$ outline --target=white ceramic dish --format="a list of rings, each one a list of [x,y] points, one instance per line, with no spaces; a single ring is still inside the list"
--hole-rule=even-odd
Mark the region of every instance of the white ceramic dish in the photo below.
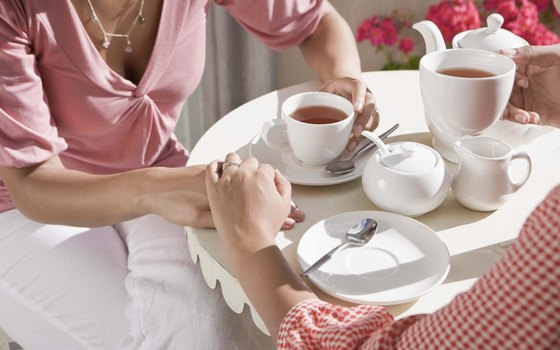
[[[257,159],[261,162],[268,163],[281,172],[292,184],[314,186],[320,186],[333,185],[348,182],[358,178],[361,176],[368,158],[367,153],[355,160],[356,169],[348,174],[338,175],[332,175],[326,172],[323,166],[311,166],[303,164],[296,158],[292,152],[284,152],[271,149],[262,139],[259,134],[253,139],[249,145],[249,154]]]
[[[329,261],[308,276],[315,285],[328,294],[346,301],[365,304],[382,305],[400,304],[414,300],[425,294],[444,281],[450,267],[450,257],[446,246],[430,228],[411,218],[397,214],[378,211],[355,211],[332,216],[313,225],[302,237],[298,245],[297,254],[300,267],[304,270],[344,239],[344,232],[364,217],[371,217],[378,221],[379,227],[378,232],[366,246],[347,248],[337,254]]]

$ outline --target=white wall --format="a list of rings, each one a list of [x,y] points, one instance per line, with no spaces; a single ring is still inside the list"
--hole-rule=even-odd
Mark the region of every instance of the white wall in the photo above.
[[[346,20],[355,34],[357,26],[365,19],[375,15],[390,15],[394,9],[400,9],[415,15],[417,20],[424,19],[430,4],[440,2],[437,0],[396,0],[392,1],[386,0],[329,0],[333,5]],[[295,48],[279,53],[279,64],[278,79],[279,87],[284,87],[307,80],[316,79],[314,74],[305,63],[298,49]],[[362,71],[368,71],[380,69],[384,63],[385,57],[381,54],[376,54],[373,47],[368,42],[360,42],[358,46],[362,63]],[[420,46],[417,51],[423,54],[424,48],[420,40]]]

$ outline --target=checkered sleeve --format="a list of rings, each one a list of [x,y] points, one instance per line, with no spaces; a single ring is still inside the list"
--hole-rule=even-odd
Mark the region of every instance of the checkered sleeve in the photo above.
[[[394,321],[382,307],[364,306],[348,309],[314,300],[305,301],[295,306],[286,316],[281,326],[278,343],[280,349],[417,349],[560,349],[560,185],[536,208],[526,221],[516,243],[505,252],[501,260],[468,291],[459,295],[449,304],[433,314],[413,316]]]
[[[301,302],[291,309],[284,318],[279,331],[277,346],[278,350],[291,349],[337,349],[344,350],[358,348],[374,332],[393,320],[392,316],[383,307],[367,305],[362,305],[350,308],[337,306],[315,299],[309,299]]]

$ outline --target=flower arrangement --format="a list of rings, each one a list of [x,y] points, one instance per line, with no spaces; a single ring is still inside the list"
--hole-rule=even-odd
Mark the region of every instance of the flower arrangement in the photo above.
[[[449,44],[455,35],[466,30],[475,29],[485,26],[482,21],[491,13],[500,13],[504,18],[503,28],[508,30],[528,41],[532,45],[544,45],[560,43],[560,38],[552,29],[560,17],[550,0],[443,0],[429,7],[426,18],[435,23],[441,31],[445,41]],[[381,69],[417,69],[419,58],[413,54],[415,43],[410,32],[413,18],[395,10],[390,16],[375,16],[365,19],[357,28],[356,40],[359,42],[364,41],[369,41],[373,47],[385,54],[387,62]]]
[[[374,16],[363,21],[357,29],[357,42],[368,41],[375,47],[377,52],[383,52],[387,59],[387,63],[383,66],[382,70],[411,69],[418,69],[419,56],[411,55],[415,47],[415,43],[411,35],[407,35],[411,29],[413,17],[398,11],[394,11],[391,16]]]

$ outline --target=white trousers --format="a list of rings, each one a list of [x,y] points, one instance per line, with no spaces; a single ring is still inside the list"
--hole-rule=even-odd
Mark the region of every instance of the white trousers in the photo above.
[[[197,349],[274,349],[272,339],[258,331],[247,313],[237,315],[227,307],[218,288],[212,290],[205,283],[198,267],[190,258],[183,228],[169,223],[157,216],[150,215],[113,226],[97,228],[83,228],[40,224],[27,219],[17,209],[0,213],[0,327],[26,350],[45,350],[120,349],[124,350]]]

